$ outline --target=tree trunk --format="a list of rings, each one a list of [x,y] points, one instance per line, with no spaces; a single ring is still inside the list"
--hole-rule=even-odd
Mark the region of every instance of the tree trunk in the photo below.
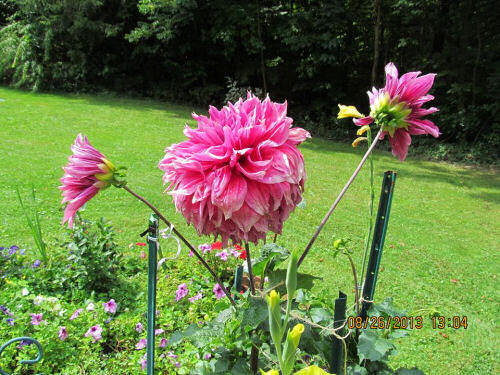
[[[371,81],[373,87],[375,84],[377,74],[379,58],[380,50],[380,44],[381,22],[381,14],[382,0],[374,0],[375,15],[376,17],[374,32],[374,52],[372,69],[371,76]]]
[[[260,44],[260,64],[261,68],[262,82],[264,93],[265,94],[267,94],[267,86],[265,70],[264,51],[264,44],[262,38],[261,26],[260,17],[261,10],[260,6],[260,2],[261,1],[257,0],[257,31]]]

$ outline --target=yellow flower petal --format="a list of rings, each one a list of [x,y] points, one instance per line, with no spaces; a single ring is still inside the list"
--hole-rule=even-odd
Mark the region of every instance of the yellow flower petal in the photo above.
[[[364,133],[370,129],[370,126],[369,125],[365,125],[358,129],[358,130],[356,134],[359,136],[363,135]]]
[[[270,370],[266,372],[265,373],[262,369],[261,371],[260,369],[261,375],[279,375],[279,372],[276,370],[272,369]]]
[[[328,373],[319,367],[315,365],[313,365],[299,371],[294,374],[297,375],[331,375],[333,374]]]
[[[290,333],[290,337],[295,348],[297,348],[302,334],[303,333],[305,328],[303,324],[299,323],[300,324],[295,325],[291,332]]]
[[[360,118],[366,117],[358,111],[355,106],[347,106],[339,104],[339,108],[338,119],[353,117]]]
[[[364,141],[368,140],[367,139],[366,137],[359,137],[355,139],[352,143],[352,147],[357,147],[359,142]]]

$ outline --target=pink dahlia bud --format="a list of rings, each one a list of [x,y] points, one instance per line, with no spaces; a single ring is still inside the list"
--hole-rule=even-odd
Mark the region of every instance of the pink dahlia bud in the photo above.
[[[235,104],[230,103],[220,110],[210,106],[209,117],[193,114],[198,123],[197,129],[186,128],[184,132],[188,140],[168,147],[164,158],[159,162],[159,168],[165,172],[163,179],[173,197],[177,210],[181,212],[189,223],[194,225],[200,235],[220,235],[224,244],[231,238],[236,244],[246,240],[256,243],[270,231],[281,233],[283,223],[301,200],[306,176],[303,156],[296,146],[311,136],[306,130],[292,127],[292,118],[286,116],[287,104],[274,103],[267,97],[263,102],[249,93],[246,100],[241,99]]]
[[[421,106],[435,98],[431,95],[427,95],[434,82],[435,74],[429,74],[419,77],[420,72],[409,72],[398,78],[398,71],[394,63],[388,63],[385,68],[386,76],[386,83],[384,88],[378,90],[374,88],[368,92],[371,112],[369,116],[353,120],[357,126],[367,125],[373,122],[382,127],[383,131],[381,138],[388,134],[393,154],[403,161],[406,157],[408,148],[411,143],[411,135],[429,134],[437,138],[440,134],[438,127],[433,122],[421,118],[439,110],[434,107],[425,109]]]
[[[67,221],[70,228],[72,227],[75,214],[81,207],[101,190],[106,188],[113,184],[120,187],[125,185],[124,175],[120,168],[117,169],[109,160],[89,143],[87,137],[79,134],[71,148],[73,154],[68,158],[69,162],[63,169],[65,173],[61,180],[62,184],[59,188],[62,192],[63,197],[62,204],[69,202],[65,209],[63,223]]]

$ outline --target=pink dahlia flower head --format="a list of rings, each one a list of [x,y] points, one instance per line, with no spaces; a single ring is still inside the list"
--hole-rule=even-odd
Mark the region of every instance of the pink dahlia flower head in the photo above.
[[[411,135],[429,134],[436,138],[440,135],[438,128],[432,121],[421,118],[439,110],[434,107],[425,109],[421,106],[435,98],[431,95],[427,95],[433,84],[436,74],[427,74],[419,77],[421,72],[409,72],[398,78],[398,71],[394,63],[389,63],[385,66],[386,78],[385,87],[379,90],[375,88],[368,92],[370,107],[370,116],[354,119],[356,125],[363,126],[374,122],[382,127],[384,131],[381,136],[381,140],[388,133],[393,154],[403,161],[406,157],[411,140]]]
[[[210,106],[209,117],[193,114],[193,118],[199,123],[196,129],[186,127],[184,133],[189,140],[167,147],[165,157],[159,162],[159,168],[164,171],[163,182],[170,185],[167,189],[173,197],[177,210],[183,214],[189,224],[193,224],[199,234],[220,236],[225,245],[230,238],[236,243],[247,241],[257,243],[259,239],[264,239],[268,231],[281,233],[284,222],[300,201],[306,178],[303,156],[296,146],[311,137],[308,131],[300,128],[292,128],[292,118],[286,116],[287,104],[274,103],[267,97],[263,102],[249,93],[246,100],[241,99],[234,104],[230,103],[220,110]]]
[[[69,162],[63,169],[66,172],[60,180],[62,184],[59,188],[62,192],[63,197],[62,204],[67,203],[64,214],[63,223],[67,221],[70,228],[72,227],[75,214],[80,208],[101,190],[106,188],[115,182],[115,175],[116,169],[112,163],[102,154],[90,144],[86,136],[79,134],[71,147],[73,154],[68,158]]]

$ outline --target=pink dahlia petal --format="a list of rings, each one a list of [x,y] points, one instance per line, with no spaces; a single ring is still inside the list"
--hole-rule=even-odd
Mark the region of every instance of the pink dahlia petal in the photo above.
[[[98,193],[100,189],[107,188],[110,184],[110,180],[113,176],[114,168],[110,162],[96,149],[89,143],[87,138],[80,133],[76,138],[71,148],[73,154],[68,158],[69,162],[63,169],[65,173],[61,180],[62,185],[58,188],[62,191],[63,198],[62,203],[68,203],[64,211],[63,223],[68,222],[68,226],[72,227],[75,214],[83,205]]]
[[[398,71],[395,65],[391,62],[392,63],[388,63],[385,67],[386,77],[386,87],[385,87],[390,96],[395,96],[397,88],[398,88]]]
[[[426,74],[428,75],[421,76],[409,81],[405,87],[401,95],[401,100],[406,102],[411,103],[418,99],[422,96],[428,93],[433,84],[434,80],[435,74]]]
[[[372,117],[368,116],[363,118],[357,119],[359,118],[354,118],[353,121],[357,126],[362,126],[371,124],[374,121]]]
[[[274,103],[268,97],[263,101],[249,94],[245,100],[241,99],[220,109],[210,107],[208,116],[193,115],[199,126],[195,129],[186,128],[184,132],[188,140],[172,145],[165,150],[165,155],[158,165],[164,172],[163,181],[167,184],[176,206],[190,224],[194,225],[199,234],[220,236],[225,244],[229,238],[235,242],[250,241],[255,242],[264,238],[268,230],[280,232],[283,224],[300,200],[306,176],[303,157],[296,147],[311,135],[301,128],[292,128],[293,120],[286,115],[287,109],[286,103]]]
[[[393,155],[398,157],[400,161],[404,161],[408,152],[408,148],[411,143],[411,138],[410,134],[406,131],[402,129],[397,129],[394,134],[394,137],[390,137],[390,142],[392,149]]]
[[[299,144],[303,142],[308,138],[312,138],[309,132],[301,128],[294,128],[290,129],[289,134],[288,141],[295,145]]]
[[[414,130],[418,129],[423,131],[425,132],[420,134],[429,134],[436,138],[440,135],[439,129],[434,123],[429,120],[407,120],[408,124],[414,125],[409,128],[409,130]]]

